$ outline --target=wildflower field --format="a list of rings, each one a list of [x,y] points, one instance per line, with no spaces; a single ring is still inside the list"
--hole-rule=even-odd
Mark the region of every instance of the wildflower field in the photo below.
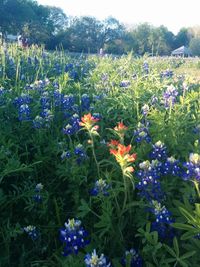
[[[51,53],[35,47],[24,49],[12,45],[0,50],[0,214],[0,267],[134,267],[180,267],[200,267],[200,261],[200,72],[200,59],[168,58],[134,58],[131,54],[116,58],[111,56],[79,55],[73,56],[58,51]]]

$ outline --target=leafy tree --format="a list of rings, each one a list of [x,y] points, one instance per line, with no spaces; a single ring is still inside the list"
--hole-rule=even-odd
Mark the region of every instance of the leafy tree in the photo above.
[[[194,56],[200,56],[200,37],[196,38],[192,38],[190,42],[190,47],[191,51]]]

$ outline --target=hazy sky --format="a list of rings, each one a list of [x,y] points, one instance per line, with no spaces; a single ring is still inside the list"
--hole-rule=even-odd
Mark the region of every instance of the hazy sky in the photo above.
[[[103,19],[109,16],[113,16],[121,22],[131,24],[138,24],[144,22],[149,22],[155,26],[164,25],[168,27],[168,29],[175,33],[177,33],[180,28],[185,26],[185,27],[197,25],[200,25],[200,0],[192,0],[188,1],[184,0],[166,0],[168,1],[160,0],[37,0],[39,4],[57,6],[62,8],[68,16],[79,16],[88,15],[93,16],[99,19]]]

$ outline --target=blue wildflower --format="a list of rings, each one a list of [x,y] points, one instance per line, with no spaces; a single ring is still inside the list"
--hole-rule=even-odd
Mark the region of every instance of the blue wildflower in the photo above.
[[[149,162],[149,161],[145,161],[139,164],[140,170],[136,172],[136,174],[139,179],[139,181],[136,187],[140,192],[139,191],[140,196],[144,197],[149,201],[153,199],[154,199],[158,200],[163,199],[164,195],[161,189],[161,185],[159,181],[160,175],[160,171],[161,163],[157,161],[152,161],[152,163]]]
[[[134,134],[136,142],[140,142],[145,141],[148,143],[151,142],[151,136],[150,138],[148,127],[141,123],[138,123],[138,127],[137,128],[134,132]]]
[[[103,194],[104,196],[108,196],[108,194],[109,194],[107,190],[111,187],[106,183],[106,181],[102,179],[100,179],[96,181],[95,184],[94,188],[91,190],[90,194],[94,196],[97,196],[99,194]]]
[[[200,155],[196,153],[191,153],[189,157],[189,161],[183,164],[183,165],[185,168],[183,175],[183,179],[186,180],[195,180],[199,182],[200,182]]]
[[[28,226],[23,228],[24,232],[26,232],[30,238],[34,241],[37,239],[38,239],[39,235],[39,233],[35,226],[30,225]]]
[[[28,105],[26,104],[22,104],[21,106],[20,104],[19,111],[19,120],[21,121],[25,121],[30,120],[30,109]]]
[[[165,160],[167,157],[167,153],[166,146],[160,141],[156,142],[153,146],[153,149],[151,153],[150,152],[150,157],[153,159],[161,160]]]
[[[173,106],[177,100],[178,92],[176,88],[172,85],[170,86],[168,86],[166,90],[163,94],[163,100],[165,108],[173,107]]]
[[[65,222],[65,227],[60,229],[59,231],[60,235],[60,240],[64,245],[64,249],[63,254],[64,256],[68,256],[70,254],[77,254],[81,248],[83,248],[87,245],[89,244],[88,235],[87,231],[81,226],[81,222],[80,220],[72,219],[68,219],[68,222]]]
[[[63,160],[67,158],[70,158],[71,156],[71,155],[70,151],[63,151],[63,153],[61,155],[61,159]]]
[[[136,250],[132,248],[132,249],[129,250],[125,252],[125,257],[123,257],[122,261],[121,259],[122,266],[127,266],[127,263],[128,262],[131,264],[129,265],[128,266],[133,267],[141,267],[143,266],[143,262],[141,257]]]
[[[181,169],[179,165],[179,161],[177,160],[173,157],[168,157],[166,161],[162,164],[161,173],[164,175],[171,175],[176,176],[181,175]]]
[[[92,253],[93,254],[86,254],[84,261],[85,261],[86,267],[111,267],[111,263],[109,263],[105,256],[103,255],[105,254],[101,254],[101,256],[98,256],[95,249],[94,249]]]
[[[120,82],[120,87],[126,88],[130,86],[130,84],[131,84],[129,80],[124,80]]]
[[[84,149],[83,145],[79,144],[75,147],[74,152],[74,154],[79,157],[77,157],[77,162],[78,164],[83,163],[81,162],[87,158],[87,157],[86,153]]]
[[[81,107],[82,111],[88,111],[90,108],[90,98],[87,94],[83,94],[81,97]]]

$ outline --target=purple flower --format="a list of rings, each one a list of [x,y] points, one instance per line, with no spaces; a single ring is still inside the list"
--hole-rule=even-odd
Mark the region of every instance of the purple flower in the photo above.
[[[138,253],[134,248],[131,248],[131,249],[125,252],[125,256],[121,261],[122,266],[127,266],[127,263],[128,262],[131,264],[129,265],[128,266],[133,267],[141,267],[143,266],[143,262],[141,257]]]
[[[86,265],[86,267],[111,267],[111,263],[109,263],[107,259],[104,255],[105,254],[101,254],[99,257],[97,254],[95,248],[91,254],[86,254],[84,261]]]
[[[173,107],[173,106],[177,100],[178,92],[176,88],[172,85],[168,86],[166,90],[163,94],[163,100],[165,108]]]
[[[153,149],[151,153],[150,154],[151,159],[163,160],[167,158],[167,154],[166,147],[161,141],[157,141],[153,146]]]
[[[60,240],[64,245],[64,249],[63,254],[64,256],[68,256],[70,254],[77,254],[81,248],[83,248],[87,245],[89,244],[88,235],[87,231],[81,226],[81,222],[80,220],[72,219],[68,219],[68,222],[65,222],[65,227],[60,229],[59,231],[60,235]]]
[[[100,179],[96,181],[95,184],[94,188],[91,190],[90,194],[94,196],[97,196],[99,194],[103,194],[104,196],[108,196],[108,194],[109,194],[107,190],[111,187],[106,183],[106,181],[102,179]]]
[[[136,142],[140,142],[145,141],[148,143],[152,141],[151,140],[149,133],[148,127],[141,123],[138,123],[138,127],[137,128],[134,132],[134,134]]]

